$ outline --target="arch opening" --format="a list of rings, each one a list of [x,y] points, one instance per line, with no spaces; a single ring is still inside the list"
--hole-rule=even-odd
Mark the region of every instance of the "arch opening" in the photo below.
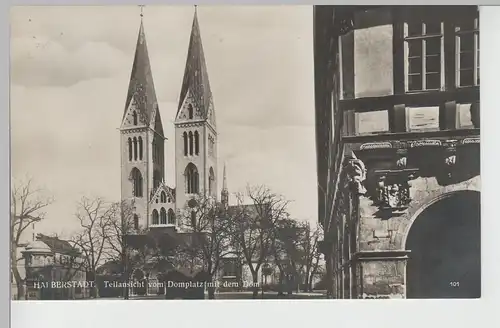
[[[407,298],[479,298],[481,294],[481,260],[480,245],[481,241],[480,226],[480,193],[475,191],[461,191],[455,192],[424,209],[418,216],[410,228],[406,241],[406,249],[410,251],[409,257],[406,269],[406,280]]]

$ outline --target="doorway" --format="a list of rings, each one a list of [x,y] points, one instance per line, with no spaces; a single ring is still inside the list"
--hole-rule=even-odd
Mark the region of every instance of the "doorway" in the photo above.
[[[426,208],[415,220],[409,231],[406,243],[406,249],[410,251],[406,272],[407,298],[479,298],[481,294],[481,259],[480,246],[481,242],[480,223],[480,193],[473,191],[459,191],[451,194]]]

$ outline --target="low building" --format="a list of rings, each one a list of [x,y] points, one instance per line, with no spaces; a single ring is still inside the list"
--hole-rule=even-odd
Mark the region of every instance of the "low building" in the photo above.
[[[27,245],[22,253],[25,265],[26,299],[79,299],[89,297],[91,287],[87,281],[83,258],[81,252],[67,241],[54,237],[38,234],[35,240]]]

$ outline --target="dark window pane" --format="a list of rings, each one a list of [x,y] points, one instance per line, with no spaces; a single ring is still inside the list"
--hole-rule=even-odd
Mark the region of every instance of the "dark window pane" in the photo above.
[[[429,73],[439,73],[441,68],[441,58],[439,55],[435,55],[433,56],[427,56],[426,59],[426,72]]]
[[[474,34],[472,33],[466,33],[468,34],[461,35],[460,38],[460,50],[461,52],[468,51],[473,51],[474,49]]]
[[[474,54],[475,53],[471,52],[460,53],[460,69],[470,69],[474,68]]]
[[[461,19],[461,20],[458,25],[460,31],[469,31],[474,30],[475,26],[475,20],[473,19]]]
[[[411,91],[422,90],[422,76],[420,75],[409,75],[409,85],[408,89]]]
[[[409,52],[409,56],[412,57],[418,56],[422,56],[422,41],[420,40],[411,40],[409,41],[408,42]]]
[[[413,58],[409,58],[409,74],[422,73],[422,58],[420,57],[415,57]]]
[[[473,73],[474,75],[474,70],[460,70],[460,86],[470,86],[474,85],[474,80]]]
[[[480,82],[480,71],[481,70],[477,69],[477,83],[479,86]]]
[[[411,22],[409,23],[408,24],[408,36],[415,36],[422,35],[422,23],[420,22]]]
[[[479,69],[480,65],[480,52],[478,49],[477,54],[477,66]]]
[[[426,34],[440,34],[441,32],[441,22],[437,22],[437,21],[435,22],[426,22],[425,26],[426,30]]]
[[[436,38],[431,38],[426,40],[426,53],[427,55],[431,55],[440,54],[441,52],[441,38],[440,38],[434,37]]]
[[[441,81],[440,74],[438,73],[429,73],[431,74],[426,74],[426,88],[427,90],[432,89],[439,89],[441,85]]]

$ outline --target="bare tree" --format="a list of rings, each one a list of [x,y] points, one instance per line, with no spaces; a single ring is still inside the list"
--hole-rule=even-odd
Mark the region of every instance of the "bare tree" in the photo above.
[[[280,272],[280,284],[283,284],[283,278],[292,276],[294,284],[300,280],[300,274],[302,273],[304,265],[304,255],[299,242],[301,240],[303,233],[301,224],[295,220],[288,218],[278,221],[275,228],[275,235],[273,247],[274,256],[274,260]],[[289,293],[291,293],[292,289],[288,289]],[[293,282],[287,279],[289,283]],[[298,289],[298,284],[295,285]]]
[[[45,214],[43,211],[48,205],[52,203],[53,199],[49,197],[43,196],[43,191],[33,186],[30,178],[27,182],[15,184],[11,191],[11,209],[10,214],[11,218],[10,235],[11,244],[10,253],[11,270],[16,283],[18,299],[24,299],[24,281],[19,272],[18,263],[21,259],[18,256],[18,249],[22,240],[23,232],[30,226],[43,220]]]
[[[79,247],[82,253],[87,271],[91,274],[94,284],[93,296],[98,297],[98,292],[96,280],[96,270],[104,258],[108,238],[107,234],[109,227],[109,223],[112,218],[116,216],[117,207],[113,204],[108,204],[102,198],[89,199],[85,197],[79,202],[76,216],[80,223],[81,230],[73,237],[72,242]]]
[[[237,195],[238,205],[232,207],[231,215],[233,224],[233,233],[243,257],[251,272],[254,286],[258,285],[258,273],[262,265],[272,257],[275,234],[275,229],[279,221],[288,217],[287,208],[289,202],[281,196],[271,191],[268,187],[262,186],[248,186],[245,195]],[[253,298],[257,298],[259,288],[255,287],[253,291]],[[249,204],[244,204],[244,196],[246,196],[251,200]]]
[[[133,265],[128,245],[128,236],[135,232],[135,227],[133,207],[133,203],[126,201],[118,202],[113,204],[113,209],[110,213],[111,215],[107,218],[107,222],[104,224],[105,228],[104,233],[106,238],[104,252],[105,259],[114,263],[119,264],[122,277],[122,282],[127,282],[129,279],[132,271],[128,269]],[[129,289],[126,283],[125,286],[123,295],[125,299],[129,299]]]
[[[308,222],[304,222],[302,225],[303,229],[301,238],[299,240],[299,245],[300,249],[302,249],[305,273],[304,288],[306,292],[312,291],[314,276],[320,273],[321,265],[320,267],[321,253],[318,248],[318,244],[322,237],[323,233],[320,225],[313,226]]]
[[[192,236],[189,245],[183,249],[186,254],[188,259],[195,260],[199,258],[205,272],[208,276],[209,281],[212,282],[220,268],[221,262],[224,257],[232,252],[231,245],[232,238],[231,227],[231,221],[226,210],[221,205],[216,202],[214,198],[209,196],[199,195],[192,199],[180,215],[180,226]],[[208,287],[209,299],[215,299],[215,289],[212,287]]]

